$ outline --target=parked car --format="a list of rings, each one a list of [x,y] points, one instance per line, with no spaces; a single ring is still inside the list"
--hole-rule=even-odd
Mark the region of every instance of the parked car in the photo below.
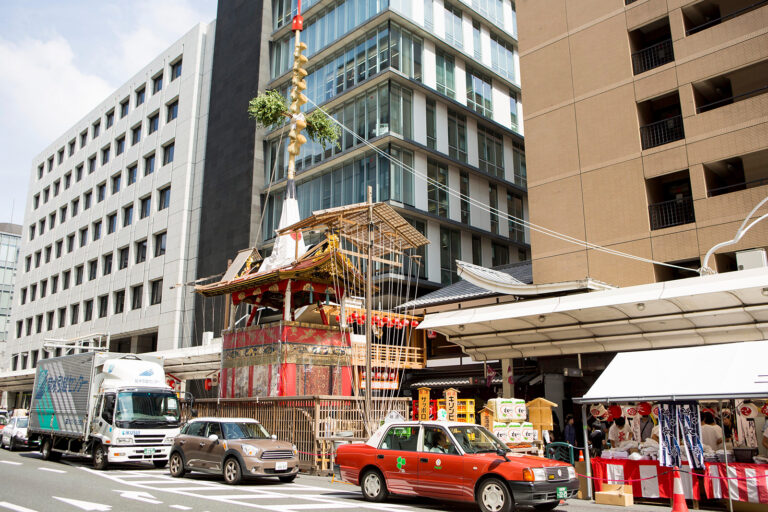
[[[169,466],[171,476],[182,477],[188,471],[197,471],[223,475],[225,482],[229,484],[237,484],[245,477],[278,477],[281,482],[293,482],[299,470],[298,452],[295,446],[288,442],[278,440],[272,435],[256,420],[244,418],[195,418],[185,425],[175,440],[170,453]]]
[[[474,424],[441,421],[431,422],[406,421],[385,424],[365,443],[341,445],[337,450],[335,471],[339,479],[360,486],[365,500],[381,502],[390,494],[421,496],[456,501],[476,502],[482,512],[509,512],[519,506],[533,507],[539,510],[550,510],[556,507],[560,500],[575,496],[579,486],[573,466],[563,462],[532,456],[511,453],[506,445],[485,428]]]
[[[28,429],[28,418],[26,417],[20,416],[11,418],[9,422],[1,432],[0,439],[0,446],[6,447],[12,451],[20,447],[29,448],[31,445],[28,439],[27,427]]]
[[[9,421],[7,414],[6,415],[0,414],[0,431],[2,431]]]

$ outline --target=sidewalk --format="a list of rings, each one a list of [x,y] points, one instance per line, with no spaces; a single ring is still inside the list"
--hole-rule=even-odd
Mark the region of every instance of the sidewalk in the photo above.
[[[671,506],[667,499],[665,504],[660,503],[658,505],[640,504],[635,504],[630,507],[626,507],[607,505],[602,505],[586,500],[571,499],[567,501],[565,505],[559,506],[554,510],[564,512],[618,512],[622,511],[627,512],[666,512],[671,510]],[[716,510],[709,508],[700,508],[699,511],[704,512]],[[693,508],[689,503],[689,509],[693,512]]]

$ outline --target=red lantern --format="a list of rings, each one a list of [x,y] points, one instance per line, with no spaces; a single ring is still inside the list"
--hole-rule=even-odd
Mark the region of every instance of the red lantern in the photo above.
[[[638,413],[642,416],[650,415],[651,413],[651,404],[648,402],[643,402],[639,404],[638,403],[637,410],[638,408]]]
[[[768,402],[762,406],[761,411],[765,416],[768,416]]]
[[[335,318],[336,322],[339,323],[340,323],[340,315],[336,315]]]
[[[358,325],[363,325],[365,322],[364,316],[360,315],[356,317],[356,321]]]
[[[610,415],[614,418],[622,417],[623,413],[621,406],[617,405],[614,405],[609,408]]]
[[[212,380],[209,378],[204,380],[204,387],[206,391],[208,391],[212,389]]]
[[[431,339],[433,339],[437,337],[437,335],[436,331],[430,330],[429,330],[427,334],[427,337]]]
[[[379,317],[377,317],[375,321],[376,325],[376,326],[381,327],[383,326],[385,322],[383,318]]]
[[[350,320],[353,322],[355,321],[357,317],[357,313],[354,311],[353,311],[348,315]]]
[[[419,324],[419,322],[415,319],[411,321],[411,327],[416,328]]]
[[[387,317],[386,320],[386,326],[392,328],[394,323],[392,318],[391,317]]]
[[[394,327],[397,329],[402,329],[403,325],[401,320],[399,319],[395,319],[394,323]]]
[[[373,325],[377,325],[379,320],[379,316],[378,315],[374,315],[372,318],[372,323]]]

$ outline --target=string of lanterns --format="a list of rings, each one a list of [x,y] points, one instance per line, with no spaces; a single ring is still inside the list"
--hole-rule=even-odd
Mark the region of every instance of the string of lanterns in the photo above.
[[[415,319],[410,320],[406,318],[395,317],[386,315],[374,315],[372,318],[372,325],[376,327],[386,327],[400,329],[409,327],[414,328],[418,326],[420,322]],[[364,325],[366,321],[366,315],[363,313],[357,313],[356,311],[352,311],[347,317],[349,324],[357,323],[359,325]],[[341,319],[340,315],[336,315],[335,318],[336,322],[340,323]]]

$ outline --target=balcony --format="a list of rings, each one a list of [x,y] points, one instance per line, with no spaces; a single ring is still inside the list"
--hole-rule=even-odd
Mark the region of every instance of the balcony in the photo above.
[[[668,39],[636,52],[632,54],[633,71],[635,75],[640,74],[651,69],[658,67],[670,62],[674,61],[674,54],[672,40]]]
[[[692,197],[684,197],[682,198],[649,205],[649,213],[651,229],[656,230],[695,222],[694,210]]]
[[[686,37],[720,24],[729,20],[745,14],[768,4],[768,0],[706,0],[690,6],[683,9],[683,17],[686,30]]]
[[[683,120],[682,115],[678,115],[642,126],[640,130],[643,150],[655,147],[676,141],[684,138]]]
[[[422,347],[406,346],[399,346],[373,343],[371,351],[371,365],[374,367],[384,368],[411,369],[421,369],[425,367],[425,355]],[[352,365],[357,366],[365,366],[365,343],[357,342],[352,342]]]
[[[731,71],[725,74],[702,81],[693,84],[694,97],[697,115],[703,113],[720,108],[764,94],[768,93],[768,82],[766,78],[768,74],[768,61],[764,61]]]
[[[721,161],[704,164],[704,174],[707,187],[707,197],[714,197],[744,190],[768,185],[768,150],[760,151]]]

